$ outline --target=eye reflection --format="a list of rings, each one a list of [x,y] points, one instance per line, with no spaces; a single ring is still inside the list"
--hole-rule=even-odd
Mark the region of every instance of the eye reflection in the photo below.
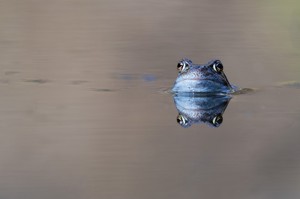
[[[213,118],[212,122],[211,122],[213,126],[218,127],[222,124],[223,120],[223,118],[221,114],[219,114]]]
[[[177,123],[181,126],[185,128],[192,126],[192,124],[199,124],[204,123],[211,127],[218,127],[222,124],[223,120],[223,114],[227,107],[231,98],[230,96],[208,96],[186,95],[177,95],[179,94],[173,96],[174,102],[177,109],[178,110]]]
[[[188,119],[182,115],[180,114],[178,114],[177,119],[177,123],[181,125],[183,127],[187,127],[189,123]]]

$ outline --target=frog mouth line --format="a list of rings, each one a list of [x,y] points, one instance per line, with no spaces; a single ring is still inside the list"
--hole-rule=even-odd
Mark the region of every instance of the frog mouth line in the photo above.
[[[215,80],[207,78],[202,78],[204,79],[198,78],[190,78],[188,79],[183,79],[179,81],[177,81],[177,83],[187,81],[207,81],[214,82],[220,84],[222,83],[219,83]]]
[[[224,83],[221,83],[215,80],[216,79],[205,78],[201,79],[203,78],[190,78],[188,79],[183,79],[176,82],[176,84],[184,84],[186,82],[190,81],[198,83],[199,85],[203,84],[203,87],[206,87],[205,84],[206,83],[210,84],[208,83],[210,82],[212,84],[219,85],[223,87],[228,87],[228,89],[232,92],[233,92],[233,88],[226,78],[222,79],[224,80]]]

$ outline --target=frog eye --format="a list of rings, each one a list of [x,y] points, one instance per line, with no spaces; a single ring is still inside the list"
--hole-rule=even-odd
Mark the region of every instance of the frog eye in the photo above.
[[[180,73],[186,72],[189,68],[189,63],[187,63],[187,62],[183,60],[181,61],[177,64],[177,69],[179,72]]]
[[[219,127],[223,121],[223,118],[221,114],[219,114],[215,116],[212,120],[212,125],[216,127]]]
[[[185,117],[180,114],[177,116],[177,123],[184,127],[185,126],[187,126],[188,122],[188,121]]]
[[[215,62],[212,67],[213,67],[213,69],[214,71],[219,73],[223,71],[223,67],[222,63],[218,60],[216,61]]]
[[[179,62],[177,65],[177,69],[180,73],[184,67],[184,63],[183,62]]]

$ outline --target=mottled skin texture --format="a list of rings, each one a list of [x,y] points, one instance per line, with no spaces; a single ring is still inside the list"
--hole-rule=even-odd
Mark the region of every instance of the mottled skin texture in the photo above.
[[[208,96],[196,97],[190,96],[174,95],[174,102],[176,107],[178,111],[177,121],[181,126],[185,128],[189,127],[193,124],[197,123],[199,124],[204,123],[212,127],[219,127],[223,120],[222,116],[232,96],[226,95]]]
[[[223,71],[223,67],[222,63],[218,60],[213,60],[204,65],[199,65],[192,63],[192,61],[187,59],[183,59],[178,63],[178,67],[179,73],[172,90],[175,93],[195,93],[218,94],[223,94],[232,93],[236,90],[235,87],[231,86],[227,79],[226,75]]]

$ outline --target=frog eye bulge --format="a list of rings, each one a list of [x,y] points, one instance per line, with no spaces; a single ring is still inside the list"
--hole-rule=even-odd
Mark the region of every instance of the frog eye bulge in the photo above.
[[[180,73],[184,67],[184,63],[180,62],[177,64],[177,69]]]
[[[178,73],[183,73],[187,71],[189,68],[189,64],[185,61],[184,60],[180,61],[177,65],[177,70],[180,72]]]
[[[222,63],[218,60],[216,60],[212,67],[213,67],[213,69],[214,71],[219,73],[223,71],[223,67]]]

